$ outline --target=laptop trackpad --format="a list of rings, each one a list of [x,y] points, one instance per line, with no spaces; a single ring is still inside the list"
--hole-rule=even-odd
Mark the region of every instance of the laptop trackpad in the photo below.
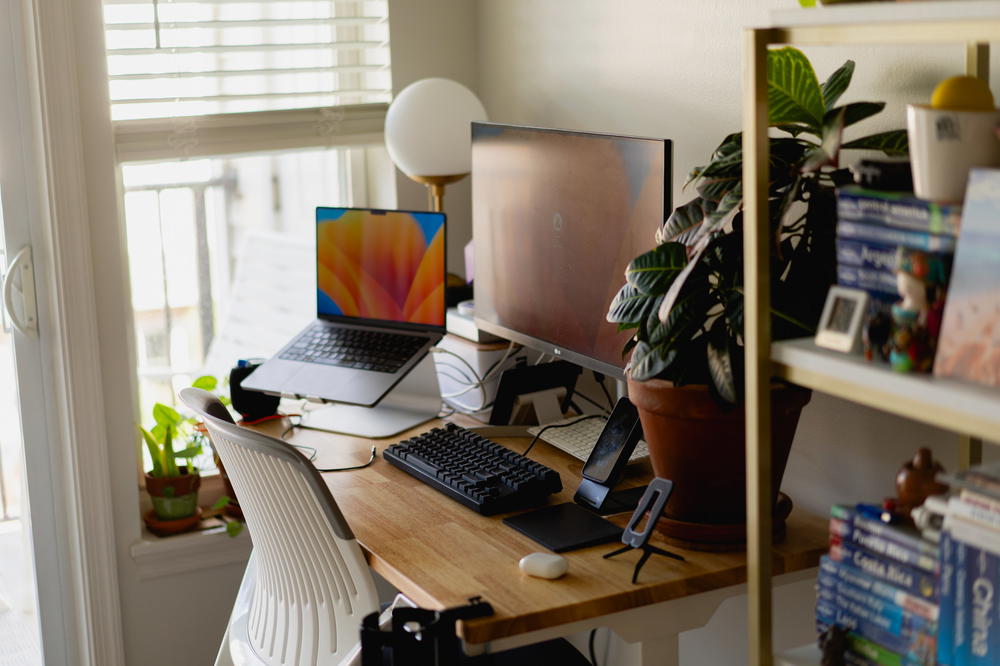
[[[365,374],[351,368],[341,368],[333,366],[319,365],[306,365],[286,384],[296,395],[348,402],[356,402],[358,398],[357,383],[362,380],[361,375]]]

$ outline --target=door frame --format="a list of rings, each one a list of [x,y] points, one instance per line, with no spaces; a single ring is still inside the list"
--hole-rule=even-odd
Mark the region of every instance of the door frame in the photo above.
[[[103,39],[100,2],[64,0],[3,0],[10,8],[22,127],[20,148],[27,167],[31,243],[35,259],[40,337],[37,341],[43,377],[44,408],[40,409],[48,442],[29,445],[46,451],[48,470],[36,468],[27,481],[32,513],[39,495],[31,496],[32,485],[52,490],[49,509],[32,528],[44,534],[43,545],[52,549],[42,554],[43,574],[58,572],[57,581],[39,580],[40,596],[56,594],[62,617],[50,620],[40,612],[47,663],[96,666],[125,664],[111,485],[111,477],[91,240],[95,214],[117,216],[112,187],[110,211],[107,207],[108,196],[88,188],[89,157],[102,137],[92,131],[95,121],[86,116],[99,106],[87,102],[103,92],[104,106],[108,114],[106,78],[96,86],[79,74],[91,61],[80,62],[80,53],[95,51],[85,39],[94,32],[80,27],[96,19]]]

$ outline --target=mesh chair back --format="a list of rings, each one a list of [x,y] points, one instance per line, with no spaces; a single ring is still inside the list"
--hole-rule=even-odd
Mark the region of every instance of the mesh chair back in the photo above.
[[[378,597],[364,555],[325,483],[310,462],[293,447],[281,440],[235,425],[224,406],[210,393],[189,387],[180,392],[180,399],[202,419],[237,495],[253,543],[256,566],[254,594],[247,623],[249,641],[260,658],[270,666],[336,664],[358,643],[361,618],[378,609]]]

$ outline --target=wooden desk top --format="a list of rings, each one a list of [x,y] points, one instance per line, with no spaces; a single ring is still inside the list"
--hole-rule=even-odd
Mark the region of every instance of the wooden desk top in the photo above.
[[[464,623],[459,632],[469,643],[480,643],[746,582],[745,553],[709,553],[685,550],[666,544],[655,534],[650,541],[684,556],[686,563],[654,555],[643,568],[637,586],[631,583],[632,571],[640,553],[628,553],[606,561],[601,556],[621,544],[611,543],[563,554],[570,562],[569,573],[558,580],[533,579],[518,571],[519,558],[545,548],[500,522],[504,515],[483,517],[379,458],[366,469],[324,474],[332,493],[365,551],[371,567],[419,606],[437,609],[464,604],[469,597],[480,595],[494,607],[495,615]],[[828,546],[827,520],[795,510],[788,520],[787,538],[774,548],[774,575],[815,567]],[[316,466],[323,469],[367,462],[373,443],[380,451],[388,445],[436,425],[432,422],[389,440],[370,440],[296,428],[287,441],[317,448]],[[572,501],[583,463],[541,441],[537,443],[529,456],[558,471],[563,479],[564,491],[549,498],[552,504]],[[625,485],[640,485],[652,475],[647,462],[630,466]],[[517,451],[523,451],[531,440],[523,438],[497,440]],[[276,436],[287,424],[272,422],[259,428]],[[630,514],[621,514],[610,519],[623,526]]]

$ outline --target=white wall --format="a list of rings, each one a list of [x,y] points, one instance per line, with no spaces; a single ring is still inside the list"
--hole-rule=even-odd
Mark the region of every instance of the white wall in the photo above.
[[[795,0],[705,0],[695,3],[684,0],[545,0],[479,0],[479,92],[492,121],[662,137],[674,140],[673,192],[675,205],[691,197],[680,189],[690,168],[703,164],[720,139],[741,127],[742,27],[766,24],[769,9],[796,7]],[[957,454],[956,436],[817,394],[803,414],[783,486],[798,506],[824,516],[833,502],[876,501],[893,494],[895,472],[918,446],[931,446],[947,467],[954,467]],[[887,111],[863,127],[872,132],[904,126],[905,102],[926,102],[936,81],[964,69],[964,49],[959,45],[953,48],[805,48],[822,80],[849,57],[857,62],[855,81],[842,101],[887,100]],[[681,643],[683,664],[745,664],[745,603],[735,600],[724,605],[708,628],[683,635]],[[776,600],[775,626],[799,628],[781,633],[777,642],[808,641],[809,626],[800,621],[812,613],[811,587],[801,585]]]

